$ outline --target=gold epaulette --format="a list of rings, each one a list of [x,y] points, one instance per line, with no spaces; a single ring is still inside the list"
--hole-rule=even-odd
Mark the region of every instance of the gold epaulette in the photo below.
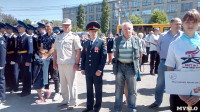
[[[17,36],[15,35],[12,36],[15,38],[17,38]]]

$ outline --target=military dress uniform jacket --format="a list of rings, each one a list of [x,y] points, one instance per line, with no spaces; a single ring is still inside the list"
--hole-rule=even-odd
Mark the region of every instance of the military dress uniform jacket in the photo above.
[[[35,54],[38,50],[38,44],[37,46],[38,42],[38,37],[35,33],[32,37],[33,41],[33,51]]]
[[[18,54],[17,59],[17,63],[23,63],[27,62],[31,63],[32,62],[33,48],[33,40],[31,36],[25,33],[21,36],[19,35],[18,39],[17,40],[17,44],[18,48],[17,46],[18,51],[17,52]]]
[[[81,66],[81,70],[85,70],[85,74],[90,76],[94,76],[95,75],[97,70],[101,70],[103,74],[103,70],[106,62],[107,57],[107,53],[105,41],[102,40],[98,38],[96,38],[96,39],[92,45],[90,45],[90,41],[88,40],[84,45],[81,56],[82,56]]]
[[[0,36],[0,67],[5,67],[6,61],[6,42],[5,38],[1,35]]]
[[[12,34],[9,36],[8,35],[6,39],[7,47],[7,54],[6,59],[7,63],[10,63],[12,61],[16,62],[17,58],[17,37],[14,33]]]

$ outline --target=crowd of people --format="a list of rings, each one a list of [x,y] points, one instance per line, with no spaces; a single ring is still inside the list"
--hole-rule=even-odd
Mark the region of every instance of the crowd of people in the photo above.
[[[124,22],[122,25],[122,35],[117,34],[114,38],[110,31],[107,38],[102,32],[98,39],[98,31],[101,27],[98,22],[89,22],[86,27],[87,33],[77,34],[71,31],[72,26],[70,19],[64,18],[62,22],[62,32],[53,32],[53,22],[42,23],[38,23],[38,34],[35,34],[35,29],[32,25],[23,23],[22,21],[18,21],[17,28],[7,23],[0,23],[0,103],[4,103],[6,100],[5,92],[8,91],[12,94],[19,91],[19,81],[22,81],[22,91],[19,95],[23,97],[31,94],[31,89],[36,90],[40,98],[34,102],[40,104],[50,97],[52,92],[49,89],[49,82],[50,78],[53,79],[55,88],[55,94],[53,100],[56,101],[60,99],[60,95],[62,95],[63,101],[58,106],[67,105],[67,109],[73,109],[78,103],[76,81],[76,71],[81,70],[81,74],[86,76],[87,99],[86,107],[82,112],[88,112],[92,110],[95,112],[100,112],[102,100],[103,71],[107,60],[108,60],[107,64],[113,64],[113,72],[115,75],[115,103],[114,108],[115,112],[122,112],[123,94],[125,94],[126,98],[125,102],[128,107],[130,112],[136,112],[137,82],[141,80],[140,75],[141,65],[148,62],[148,58],[150,53],[150,69],[149,73],[152,75],[158,74],[155,90],[155,100],[149,107],[150,109],[157,108],[161,105],[165,88],[165,71],[199,71],[199,68],[188,68],[184,67],[182,57],[185,57],[187,51],[200,50],[200,35],[196,32],[200,24],[200,15],[198,11],[194,9],[192,9],[185,14],[182,20],[177,17],[170,19],[170,29],[166,32],[160,33],[159,28],[155,28],[147,34],[134,32],[133,24],[129,22]],[[182,106],[200,106],[200,96],[178,95],[174,95],[170,94],[170,108],[172,112],[178,112],[177,107]],[[200,57],[200,53],[196,52],[195,57]],[[191,61],[187,63],[193,64],[195,62]],[[184,31],[181,31],[181,26],[183,26]],[[195,60],[199,62],[200,60]]]

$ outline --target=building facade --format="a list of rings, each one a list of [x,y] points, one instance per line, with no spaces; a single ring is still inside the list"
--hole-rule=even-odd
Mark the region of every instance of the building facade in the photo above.
[[[110,11],[110,30],[114,33],[116,33],[116,29],[118,24],[119,16],[120,14],[120,23],[127,21],[129,21],[129,17],[130,15],[134,15],[142,17],[143,21],[143,23],[147,24],[149,22],[151,14],[155,9],[159,9],[160,11],[164,10],[165,11],[167,15],[169,20],[170,20],[174,17],[178,17],[182,18],[186,11],[190,10],[191,9],[196,9],[200,11],[200,0],[115,0],[113,1],[109,1]],[[97,21],[100,23],[102,4],[103,3],[94,3],[92,4],[84,5],[85,11],[85,24],[86,24],[92,21]],[[63,8],[63,18],[69,18],[72,20],[72,24],[76,26],[76,18],[78,10],[78,6],[74,7],[69,7]]]

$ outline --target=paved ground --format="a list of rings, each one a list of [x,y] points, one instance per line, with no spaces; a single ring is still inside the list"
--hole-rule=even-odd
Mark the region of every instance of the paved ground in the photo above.
[[[0,104],[0,112],[80,112],[85,108],[86,102],[86,91],[85,76],[81,74],[78,70],[77,77],[78,94],[79,102],[78,100],[79,105],[73,110],[67,110],[66,106],[61,107],[57,107],[57,105],[61,100],[62,102],[62,98],[61,97],[59,101],[55,102],[51,101],[54,94],[51,97],[51,99],[49,99],[44,103],[38,105],[33,102],[37,99],[38,99],[38,95],[37,95],[35,90],[32,90],[32,94],[28,96],[23,98],[18,96],[17,93],[13,94],[7,93],[7,100],[5,104]],[[148,109],[148,107],[147,106],[154,102],[154,89],[156,84],[156,80],[157,76],[153,76],[148,74],[149,72],[149,65],[144,65],[144,69],[142,66],[142,71],[143,69],[145,70],[141,74],[142,81],[138,82],[137,85],[138,92],[137,101],[138,112],[170,112],[169,107],[169,95],[164,93],[164,97],[163,102],[160,108],[158,109]],[[113,73],[112,75],[112,65],[106,65],[104,70],[104,74],[103,78],[104,82],[103,89],[103,101],[102,105],[101,112],[113,112],[114,108],[114,103],[115,99],[114,95],[115,89],[115,77]],[[128,112],[126,107],[124,104],[123,108],[123,112]],[[54,87],[52,83],[50,89],[54,92]]]

